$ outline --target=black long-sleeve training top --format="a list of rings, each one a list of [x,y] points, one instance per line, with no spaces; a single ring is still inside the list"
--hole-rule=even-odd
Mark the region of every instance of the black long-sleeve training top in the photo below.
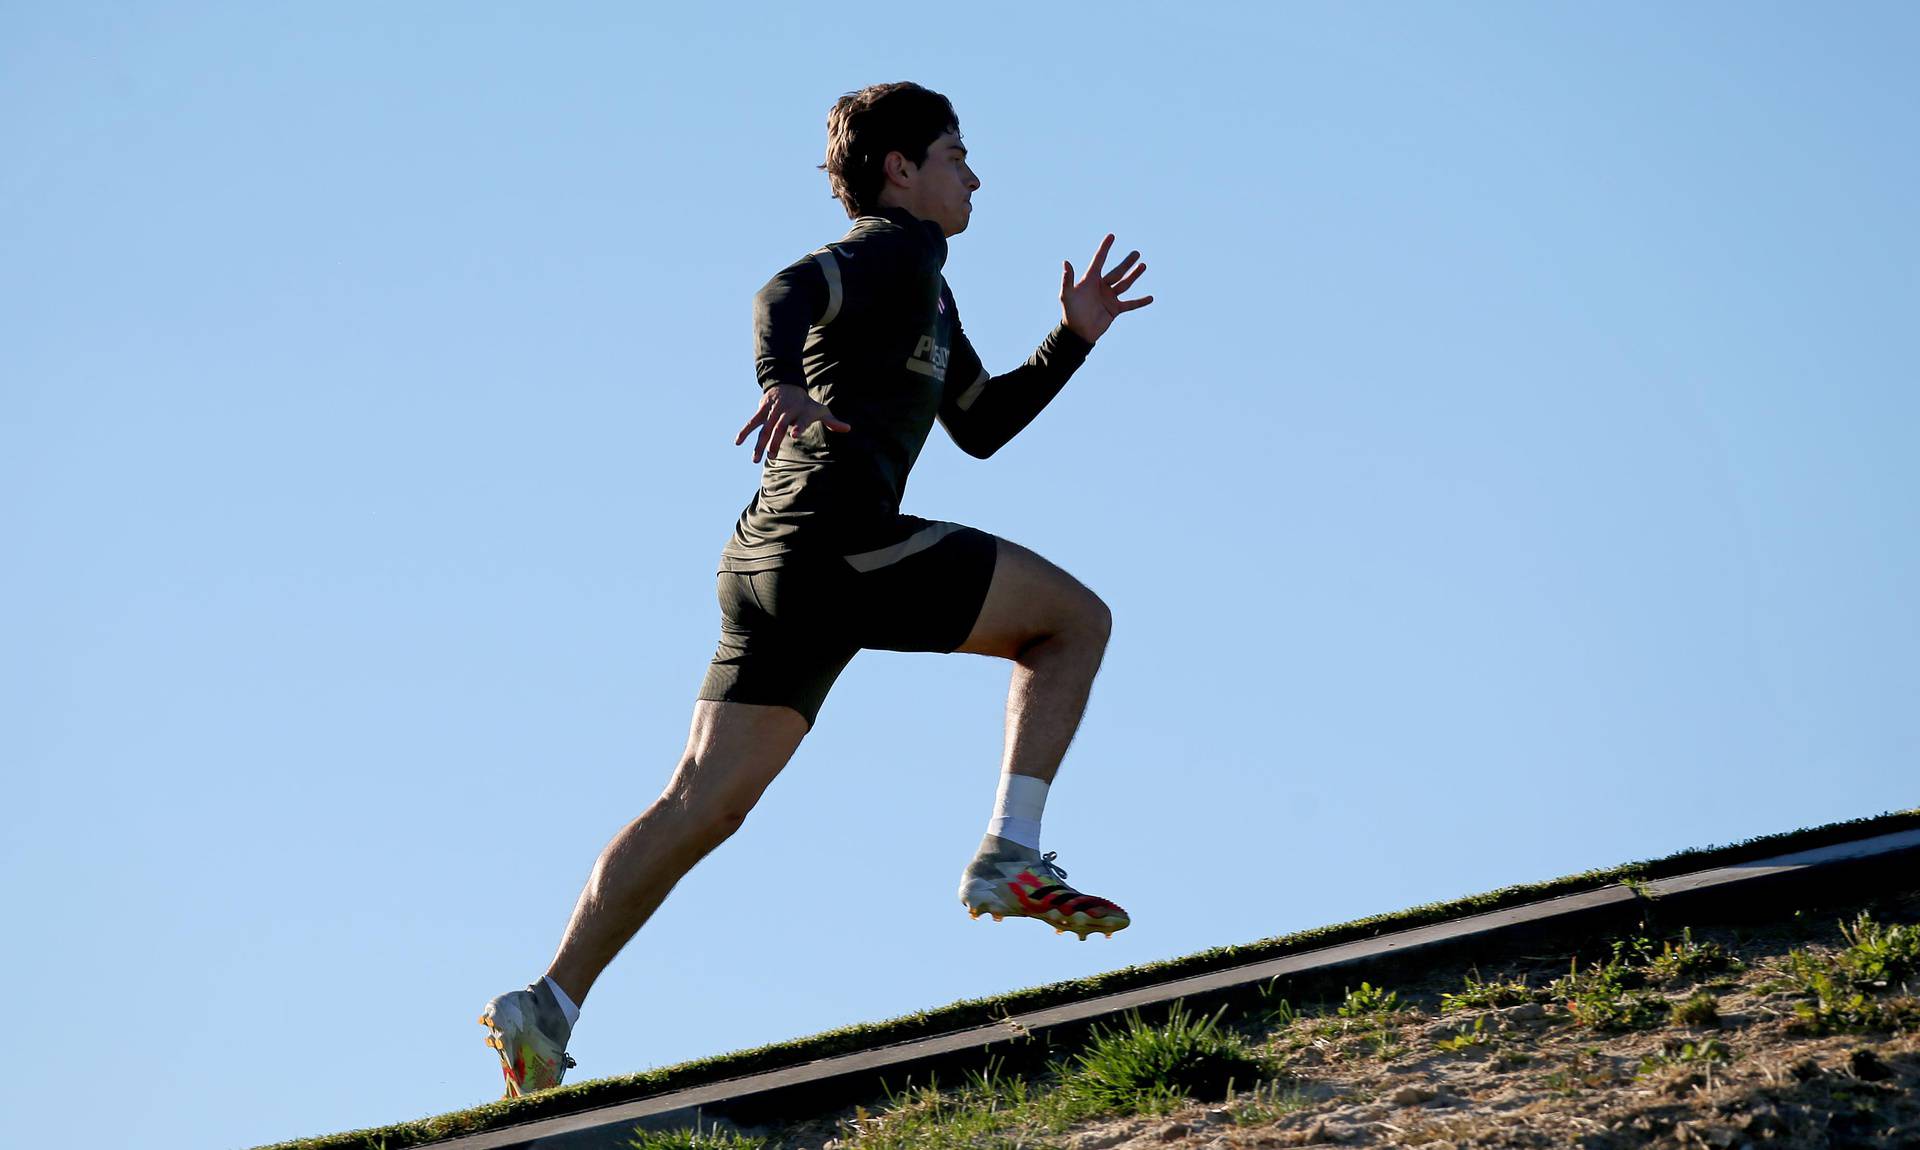
[[[856,220],[845,237],[783,268],[754,297],[754,338],[757,376],[763,389],[782,384],[801,385],[853,430],[833,433],[817,422],[766,460],[759,489],[740,517],[722,556],[723,570],[748,571],[772,568],[799,554],[852,555],[892,546],[913,528],[898,515],[908,476],[937,416],[960,449],[984,459],[1022,430],[1062,388],[1093,346],[1058,324],[1023,365],[998,376],[987,373],[963,332],[955,301],[941,273],[948,248],[940,228],[902,210],[884,208]]]

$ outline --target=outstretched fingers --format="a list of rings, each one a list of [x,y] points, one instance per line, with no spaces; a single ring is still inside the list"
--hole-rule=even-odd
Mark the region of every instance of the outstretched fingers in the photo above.
[[[792,406],[781,403],[771,388],[760,409],[736,437],[736,445],[744,442],[747,435],[757,426],[761,429],[753,451],[753,461],[757,463],[777,455],[782,444],[789,439],[796,439],[809,427],[818,422],[828,431],[847,433],[853,430],[850,424],[838,418],[824,405],[809,401]]]
[[[762,461],[763,456],[770,457],[777,454],[781,443],[788,432],[789,420],[785,413],[781,413],[769,420],[761,435],[754,452],[753,461],[757,463]]]
[[[1125,257],[1122,262],[1118,265],[1104,277],[1106,283],[1117,290],[1124,290],[1124,284],[1120,283],[1122,277],[1134,266],[1140,255],[1139,250],[1134,250]],[[1133,278],[1137,278],[1139,270],[1145,270],[1142,264],[1126,282],[1131,283]]]
[[[1088,272],[1089,278],[1099,279],[1104,276],[1104,262],[1111,249],[1115,239],[1115,235],[1108,233],[1099,246],[1091,262]]]
[[[736,437],[736,447],[744,442],[749,432],[766,422],[772,407],[772,399],[771,394],[763,395],[763,401],[751,419],[742,427]],[[766,432],[763,430],[760,442],[764,443]]]

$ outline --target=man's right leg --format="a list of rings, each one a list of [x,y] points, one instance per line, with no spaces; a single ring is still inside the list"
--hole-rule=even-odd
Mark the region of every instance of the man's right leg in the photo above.
[[[700,700],[696,701],[688,744],[666,789],[645,812],[624,827],[603,850],[582,893],[547,974],[579,1005],[601,973],[691,868],[738,829],[765,789],[785,766],[809,729],[806,719],[791,707]]]
[[[651,915],[682,876],[739,827],[768,785],[783,769],[809,728],[809,720],[793,707],[704,700],[696,701],[688,745],[664,792],[645,812],[622,829],[601,853],[545,976],[522,990],[500,995],[488,1003],[479,1020],[489,1028],[488,1043],[499,1053],[509,1097],[558,1085],[571,1061],[565,1052],[574,1022],[566,1007],[576,1009],[600,974]]]

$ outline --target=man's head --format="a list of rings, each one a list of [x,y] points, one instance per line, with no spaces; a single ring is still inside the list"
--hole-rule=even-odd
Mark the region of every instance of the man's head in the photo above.
[[[833,192],[852,219],[884,206],[901,207],[919,218],[938,224],[949,237],[965,229],[970,215],[970,196],[981,184],[969,167],[955,112],[946,97],[907,81],[870,86],[840,98],[829,113],[826,169]]]

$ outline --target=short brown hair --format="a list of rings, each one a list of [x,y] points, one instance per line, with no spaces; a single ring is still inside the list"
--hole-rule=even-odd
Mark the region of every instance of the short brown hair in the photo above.
[[[884,161],[889,152],[900,152],[910,163],[924,163],[929,146],[944,132],[960,130],[957,118],[947,97],[909,81],[867,86],[838,99],[828,115],[826,160],[820,167],[828,173],[832,194],[841,201],[850,219],[875,211],[880,193],[885,184]]]

